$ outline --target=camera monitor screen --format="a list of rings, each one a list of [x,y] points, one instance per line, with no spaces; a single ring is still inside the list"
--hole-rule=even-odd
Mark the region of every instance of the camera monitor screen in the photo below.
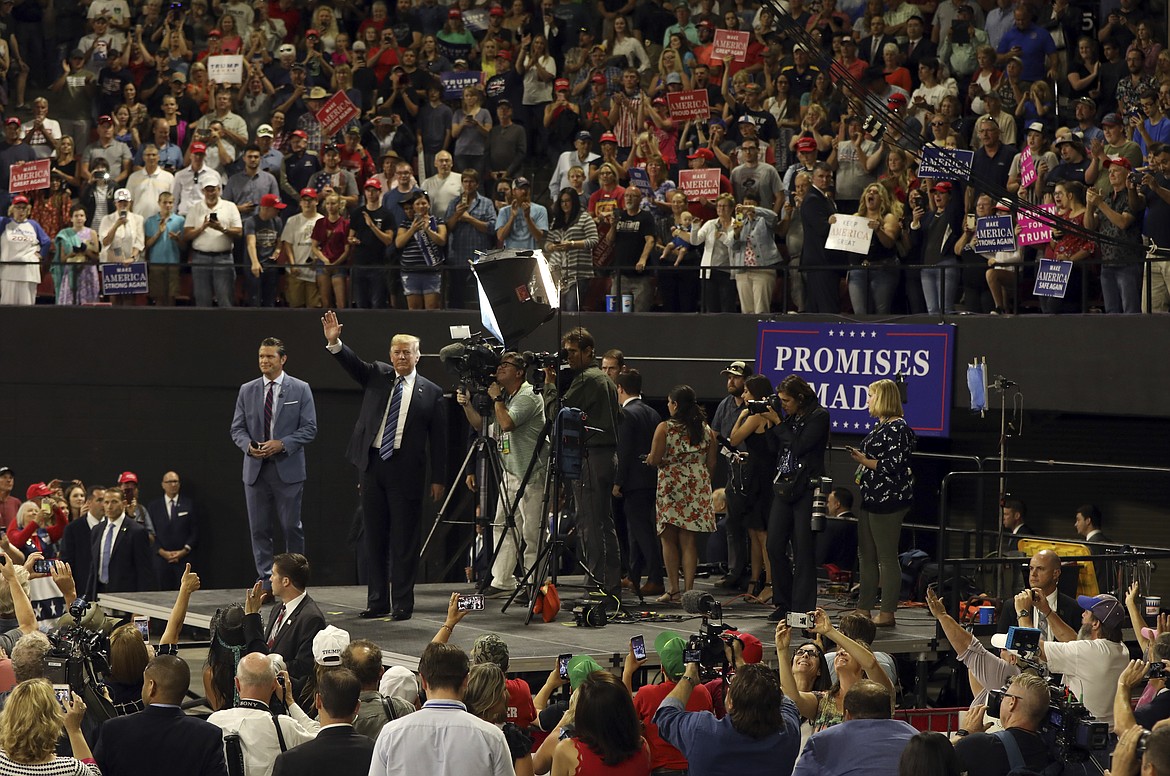
[[[541,251],[520,251],[504,249],[482,254],[471,262],[471,268],[476,278],[481,312],[481,320],[486,330],[509,348],[553,317],[559,306],[559,295],[546,260]]]

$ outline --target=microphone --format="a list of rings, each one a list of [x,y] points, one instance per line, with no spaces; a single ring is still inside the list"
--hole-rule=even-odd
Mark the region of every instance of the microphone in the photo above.
[[[446,346],[440,349],[439,354],[440,361],[447,365],[450,362],[457,361],[465,356],[466,348],[464,344],[457,342]]]
[[[712,594],[696,590],[691,590],[683,593],[681,599],[681,603],[685,612],[692,614],[698,614],[705,615],[710,614],[713,607],[717,605],[716,600]]]

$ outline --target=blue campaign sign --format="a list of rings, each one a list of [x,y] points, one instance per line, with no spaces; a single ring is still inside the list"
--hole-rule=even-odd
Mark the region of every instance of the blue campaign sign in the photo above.
[[[920,436],[948,437],[952,390],[955,325],[923,325],[836,323],[800,323],[783,320],[758,324],[758,370],[776,384],[789,375],[796,374],[808,382],[831,415],[831,429],[837,433],[863,435],[878,422],[866,410],[868,385],[880,379],[895,379],[900,373],[907,384],[906,420]]]
[[[983,217],[977,219],[975,236],[975,251],[981,254],[1015,251],[1017,244],[1016,237],[1010,215],[1001,216]]]
[[[463,90],[468,87],[479,87],[482,80],[482,73],[478,71],[450,71],[439,74],[443,89],[443,99],[459,99],[462,95]]]
[[[653,191],[647,171],[643,168],[631,167],[628,171],[630,182],[636,186],[643,193],[644,197],[653,197]]]
[[[1072,261],[1041,259],[1037,273],[1033,291],[1034,295],[1059,298],[1063,299],[1066,294],[1073,265]]]
[[[965,181],[969,180],[974,156],[974,151],[955,149],[949,149],[931,145],[927,145],[922,150],[922,157],[917,174],[919,178]]]
[[[103,295],[145,294],[148,290],[147,279],[147,266],[145,262],[134,262],[129,264],[107,263],[100,263],[102,291]]]

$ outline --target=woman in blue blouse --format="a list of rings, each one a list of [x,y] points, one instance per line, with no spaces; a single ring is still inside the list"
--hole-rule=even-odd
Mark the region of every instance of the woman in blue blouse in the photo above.
[[[902,523],[913,501],[913,481],[909,459],[916,446],[916,435],[904,418],[898,386],[892,381],[884,378],[868,386],[867,410],[879,422],[862,441],[860,449],[847,448],[858,465],[856,479],[861,489],[863,508],[859,516],[860,587],[858,609],[868,614],[876,601],[879,582],[881,590],[880,612],[873,622],[880,627],[893,627],[901,584],[901,573],[898,560],[898,546]]]

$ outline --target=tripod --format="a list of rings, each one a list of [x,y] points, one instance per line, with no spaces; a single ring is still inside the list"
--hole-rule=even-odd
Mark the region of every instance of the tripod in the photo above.
[[[436,519],[420,551],[420,557],[424,556],[440,524],[494,526],[496,510],[495,505],[489,498],[491,491],[487,484],[493,483],[501,497],[507,499],[502,464],[493,439],[489,436],[490,414],[481,413],[481,426],[467,452],[444,501],[437,512]],[[447,514],[460,482],[470,470],[473,461],[477,487],[477,504],[479,508],[479,518],[469,521],[447,519]],[[516,532],[514,514],[519,502],[519,497],[505,512],[503,530],[498,541],[490,544],[492,550],[489,562],[493,563],[500,549],[510,536],[519,551],[520,540]],[[454,557],[462,557],[464,547]],[[467,543],[474,541],[474,534]]]

